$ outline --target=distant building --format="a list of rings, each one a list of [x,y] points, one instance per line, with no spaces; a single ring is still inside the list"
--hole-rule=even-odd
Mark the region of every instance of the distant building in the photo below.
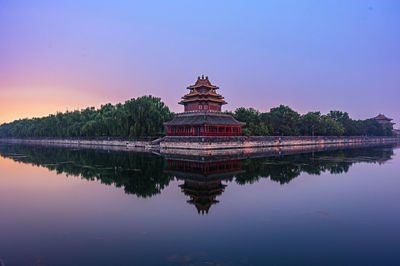
[[[398,130],[393,129],[393,127],[395,123],[392,122],[393,119],[389,118],[382,114],[379,114],[379,115],[373,118],[374,119],[379,123],[383,125],[387,125],[390,126],[393,130],[393,134],[397,136],[400,136],[400,131]]]
[[[379,115],[373,118],[374,119],[379,123],[381,124],[385,124],[393,126],[396,123],[390,122],[394,119],[389,118],[382,114],[379,114]]]
[[[222,109],[222,105],[227,104],[223,96],[217,93],[216,91],[219,87],[212,85],[206,76],[199,77],[194,85],[187,87],[189,93],[183,96],[179,104],[184,105],[184,113],[176,114],[173,120],[163,124],[167,127],[167,136],[238,136],[242,135],[242,128],[246,123],[237,121],[232,115],[221,113]]]

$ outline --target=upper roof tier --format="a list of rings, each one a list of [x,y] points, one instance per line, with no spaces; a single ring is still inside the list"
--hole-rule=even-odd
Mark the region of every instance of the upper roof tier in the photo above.
[[[199,76],[195,84],[188,87],[186,88],[189,89],[194,89],[202,87],[204,87],[212,89],[219,89],[219,87],[211,84],[208,78],[208,76],[204,77],[204,75],[200,76],[202,77]]]

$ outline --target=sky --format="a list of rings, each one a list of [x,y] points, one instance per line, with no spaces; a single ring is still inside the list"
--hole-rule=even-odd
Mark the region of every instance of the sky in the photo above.
[[[0,0],[0,123],[27,117],[35,117],[109,103],[116,103],[149,94],[159,97],[175,112],[183,112],[183,107],[177,103],[186,92],[186,87],[193,84],[199,75],[207,75],[212,83],[219,87],[228,104],[224,106],[225,110],[233,110],[239,107],[253,107],[261,111],[266,111],[281,104],[288,105],[298,112],[319,111],[326,113],[332,110],[346,111],[355,119],[364,119],[383,113],[400,124],[400,1],[379,0],[289,1],[233,1],[160,1],[38,0],[34,1],[12,0]]]

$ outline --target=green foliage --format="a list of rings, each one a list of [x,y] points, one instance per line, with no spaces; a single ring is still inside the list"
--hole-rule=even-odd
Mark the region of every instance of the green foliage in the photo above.
[[[300,115],[289,107],[287,106],[281,105],[275,108],[271,108],[270,112],[264,116],[265,121],[269,124],[272,131],[273,135],[286,136],[295,136],[299,134],[298,128],[297,126]]]
[[[311,112],[301,115],[296,112],[287,106],[281,105],[279,107],[273,108],[268,112],[262,113],[252,108],[239,108],[232,114],[238,121],[246,122],[246,126],[243,129],[243,134],[247,136],[265,136],[269,135],[282,136],[357,136],[363,135],[368,136],[391,136],[393,131],[393,127],[389,125],[383,125],[378,123],[375,119],[359,120],[352,120],[346,112],[336,111],[331,111],[327,115],[323,115],[319,112]]]
[[[258,136],[269,135],[269,130],[266,124],[264,124],[261,120],[261,116],[260,112],[252,108],[245,108],[241,107],[241,108],[236,109],[234,114],[232,115],[238,120],[244,122],[246,122],[246,126],[243,130],[243,134],[246,136]]]
[[[92,138],[105,136],[110,137],[114,137],[131,138],[149,136],[157,136],[163,133],[163,122],[171,120],[173,116],[168,107],[158,98],[150,96],[145,96],[127,101],[123,104],[114,105],[110,104],[103,105],[98,109],[91,107],[83,110],[56,114],[41,118],[28,119],[18,120],[8,124],[4,124],[0,126],[0,137],[79,137]]]
[[[323,135],[325,129],[323,126],[323,121],[320,112],[310,112],[306,114],[301,116],[299,120],[299,128],[301,135],[312,135],[310,136],[319,135]]]
[[[323,135],[330,136],[341,136],[344,134],[345,130],[344,126],[340,123],[332,119],[328,116],[324,115],[326,116],[322,116],[323,126],[325,129],[325,134]]]
[[[319,112],[310,112],[305,114],[300,117],[298,126],[301,135],[308,136],[340,136],[344,135],[345,129],[342,124],[334,120],[328,115],[323,115]]]
[[[333,120],[341,125],[344,129],[343,135],[348,136],[362,135],[371,136],[393,136],[393,126],[391,125],[380,124],[379,122],[374,119],[358,120],[353,120],[349,117],[348,113],[344,113],[340,111],[332,111],[326,116]]]

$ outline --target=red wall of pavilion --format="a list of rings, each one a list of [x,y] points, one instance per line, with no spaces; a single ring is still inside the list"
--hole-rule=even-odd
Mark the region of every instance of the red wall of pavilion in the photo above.
[[[185,112],[194,111],[210,110],[213,111],[221,111],[221,106],[220,104],[209,102],[211,103],[189,103],[184,106],[184,110]]]
[[[209,106],[209,110],[216,111],[221,111],[221,105],[219,104],[210,102],[208,105]]]
[[[242,136],[242,126],[220,125],[204,125],[200,126],[186,125],[187,126],[167,126],[167,136]]]
[[[190,104],[186,104],[184,107],[184,110],[185,112],[198,110],[198,104],[196,103],[188,103]]]

